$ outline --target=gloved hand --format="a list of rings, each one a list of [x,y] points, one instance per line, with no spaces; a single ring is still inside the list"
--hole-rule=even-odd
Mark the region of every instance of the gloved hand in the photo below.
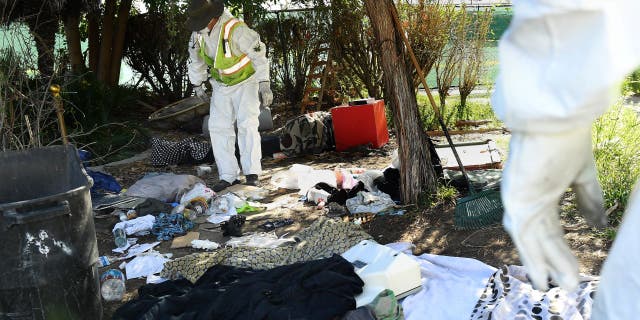
[[[268,107],[272,104],[273,100],[273,94],[270,88],[270,82],[266,81],[263,81],[259,83],[259,96],[261,104],[260,107],[262,109]]]
[[[509,154],[503,177],[501,192],[505,210],[504,221],[505,228],[510,234],[520,254],[521,259],[535,288],[547,291],[549,278],[556,281],[563,289],[572,290],[578,286],[578,263],[563,237],[564,233],[559,218],[559,200],[570,185],[576,193],[579,211],[591,225],[601,227],[607,224],[602,191],[597,176],[591,142],[591,129],[587,127],[559,133],[534,133],[514,132],[511,140]]]
[[[194,88],[195,96],[196,96],[204,100],[208,99],[209,97],[205,90],[204,86],[202,85],[198,85],[200,86],[194,86]]]

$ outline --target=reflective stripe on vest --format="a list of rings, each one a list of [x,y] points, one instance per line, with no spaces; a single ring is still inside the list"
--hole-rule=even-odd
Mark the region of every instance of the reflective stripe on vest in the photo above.
[[[239,83],[251,77],[255,72],[250,58],[244,54],[240,56],[236,56],[232,54],[230,43],[231,34],[235,27],[239,26],[243,23],[236,19],[230,19],[223,27],[221,31],[219,42],[217,50],[216,59],[209,57],[205,52],[204,36],[201,40],[199,55],[211,69],[211,76],[218,82],[231,86]]]

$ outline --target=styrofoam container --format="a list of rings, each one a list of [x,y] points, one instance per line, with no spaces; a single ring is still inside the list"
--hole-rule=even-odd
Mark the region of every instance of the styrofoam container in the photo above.
[[[370,240],[364,240],[341,255],[354,265],[356,273],[365,283],[362,294],[356,296],[356,301],[357,307],[363,306],[369,304],[382,291],[386,289],[392,290],[398,299],[405,297],[421,290],[422,282],[420,271],[420,267],[417,261],[405,254]]]

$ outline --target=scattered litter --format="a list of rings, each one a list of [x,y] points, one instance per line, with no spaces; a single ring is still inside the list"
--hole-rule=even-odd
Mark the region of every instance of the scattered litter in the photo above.
[[[377,170],[369,170],[357,176],[357,180],[363,182],[364,184],[365,189],[371,192],[377,192],[379,191],[377,187],[374,182],[376,179],[383,176],[383,171]]]
[[[133,245],[137,244],[138,238],[127,238],[127,245],[124,247],[120,248],[116,248],[112,250],[113,252],[122,254]]]
[[[162,240],[166,241],[171,240],[174,236],[179,235],[183,235],[189,230],[193,229],[194,225],[193,221],[188,220],[181,214],[172,214],[168,215],[163,213],[158,216],[155,222],[152,229],[152,233],[157,236],[158,240]]]
[[[117,248],[125,248],[128,244],[126,233],[126,231],[122,228],[116,228],[113,230],[113,234],[114,242]]]
[[[140,217],[130,220],[118,223],[114,226],[113,230],[120,229],[124,229],[127,235],[137,235],[139,236],[148,234],[152,228],[157,218],[152,215],[145,215],[147,216]]]
[[[208,250],[208,251],[217,249],[221,246],[217,243],[212,241],[206,240],[194,240],[191,242],[191,246],[196,249],[199,249]]]
[[[314,188],[309,189],[306,196],[306,200],[315,204],[319,204],[322,202],[326,203],[331,195],[330,193],[324,190],[321,190],[314,187]]]
[[[326,206],[327,210],[327,216],[330,217],[341,217],[349,214],[346,207],[337,203],[333,202],[331,202]]]
[[[276,248],[286,243],[296,242],[291,238],[284,238],[284,236],[280,238],[273,232],[269,233],[256,233],[250,234],[240,237],[233,237],[224,245],[231,247],[242,247],[265,248]]]
[[[207,212],[208,216],[207,221],[211,223],[218,224],[229,220],[232,216],[237,215],[236,207],[236,203],[240,202],[239,207],[246,203],[233,194],[229,193],[224,195],[220,196],[214,198]]]
[[[233,193],[239,198],[248,200],[253,201],[259,201],[264,199],[269,195],[269,191],[263,188],[258,187],[254,186],[245,185],[237,184],[239,185],[234,185],[226,189],[229,193]]]
[[[266,222],[261,225],[259,226],[266,231],[270,231],[278,228],[293,224],[294,221],[291,219],[280,219],[282,220],[268,221]]]
[[[147,280],[146,283],[149,284],[157,284],[162,283],[166,281],[168,281],[169,280],[153,274],[147,276]]]
[[[291,206],[295,206],[297,199],[289,196],[285,196],[281,197],[277,200],[270,203],[264,205],[266,211],[274,210],[274,209]]]
[[[256,204],[245,203],[244,205],[238,208],[236,208],[236,212],[239,214],[246,214],[244,215],[251,214],[260,213],[265,211],[265,207],[254,205]]]
[[[153,242],[155,243],[139,244],[133,245],[129,250],[127,254],[123,259],[127,259],[138,255],[151,249],[160,244],[160,242]]]
[[[121,301],[123,297],[126,290],[125,285],[125,278],[122,272],[116,269],[110,269],[104,273],[100,276],[101,294],[103,298],[107,301]]]
[[[208,166],[197,166],[196,169],[196,175],[199,177],[201,177],[212,172],[212,167]]]
[[[300,189],[299,194],[304,196],[307,192],[307,191],[317,184],[323,182],[333,187],[337,187],[336,176],[334,172],[330,170],[310,170],[312,171],[301,173],[298,177],[298,188]]]
[[[144,255],[138,256],[131,261],[127,263],[126,267],[125,267],[127,279],[133,279],[142,277],[146,277],[161,272],[163,268],[165,262],[170,261],[157,253],[152,255]]]
[[[216,195],[215,192],[202,183],[197,183],[193,188],[182,196],[180,200],[180,204],[186,205],[194,199],[201,198],[205,199],[205,202],[209,200]]]
[[[351,189],[357,185],[357,181],[352,174],[348,170],[344,169],[335,169],[336,181],[338,186],[339,186],[343,189]]]
[[[295,164],[288,170],[279,172],[273,175],[271,179],[271,184],[279,188],[290,189],[299,189],[299,195],[305,195],[307,191],[319,182],[324,182],[334,187],[337,187],[336,176],[334,172],[330,170],[315,170],[311,167],[305,165]]]
[[[193,186],[198,183],[203,183],[203,181],[196,176],[186,175],[177,175],[170,173],[164,173],[162,174],[149,174],[137,182],[128,189],[125,194],[129,196],[158,199],[158,200],[166,202],[173,202],[180,199],[187,191],[192,189]]]
[[[237,215],[237,213],[234,207],[231,211],[225,214],[216,214],[212,215],[207,218],[207,222],[209,222],[215,224],[219,224],[230,220],[230,218],[236,215]]]
[[[221,229],[223,232],[223,236],[233,236],[237,237],[242,236],[242,226],[245,224],[246,218],[245,216],[236,215],[231,217],[228,221],[221,223]]]
[[[372,213],[376,214],[384,212],[394,208],[395,203],[388,194],[382,193],[359,192],[356,197],[347,200],[346,205],[351,214],[362,213]]]
[[[200,234],[199,232],[189,232],[184,236],[174,238],[172,243],[171,246],[172,249],[181,248],[185,248],[190,246],[192,241],[198,239]]]

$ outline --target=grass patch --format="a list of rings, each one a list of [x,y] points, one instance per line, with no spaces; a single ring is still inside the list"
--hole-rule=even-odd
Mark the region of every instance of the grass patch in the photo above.
[[[617,201],[622,209],[626,208],[629,197],[640,174],[640,123],[637,112],[618,104],[597,120],[593,127],[593,135],[594,151],[600,182],[603,188],[606,206],[611,208]],[[610,223],[616,227],[620,222],[623,210],[619,210],[610,216]]]
[[[498,120],[493,111],[490,103],[488,94],[472,95],[468,98],[465,110],[459,110],[460,100],[459,96],[453,96],[447,97],[444,111],[442,112],[445,123],[449,129],[454,127],[455,123],[459,120],[493,120],[489,125],[491,127],[501,127],[502,123]],[[417,96],[418,107],[420,110],[420,116],[424,125],[427,130],[441,130],[440,126],[435,116],[427,96],[421,94]],[[437,105],[439,105],[439,99],[438,95],[433,95]]]

